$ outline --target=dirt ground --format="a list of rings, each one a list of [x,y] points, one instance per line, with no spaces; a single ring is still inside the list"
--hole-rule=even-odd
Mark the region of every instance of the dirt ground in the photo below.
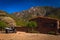
[[[3,33],[0,33],[0,40],[60,40],[60,35],[54,35],[44,34],[32,33],[19,32],[15,33],[11,33],[7,34]]]

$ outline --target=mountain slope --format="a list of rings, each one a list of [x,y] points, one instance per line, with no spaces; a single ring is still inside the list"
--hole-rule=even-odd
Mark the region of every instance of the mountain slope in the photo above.
[[[25,26],[27,22],[28,22],[30,18],[33,18],[38,16],[49,17],[53,18],[60,19],[60,8],[48,7],[47,6],[43,7],[38,6],[36,7],[31,7],[30,9],[21,11],[22,12],[15,12],[11,14],[8,14],[8,13],[4,11],[0,11],[0,18],[1,16],[3,17],[7,16],[5,17],[11,17],[14,21],[15,19],[16,24],[19,26]],[[7,20],[7,19],[6,18],[6,20]]]
[[[16,23],[14,19],[10,17],[8,13],[4,11],[0,10],[0,21],[2,21],[8,25],[6,26],[16,26]],[[2,23],[1,25],[3,25]]]
[[[23,10],[22,12],[16,12],[12,14],[18,18],[23,18],[27,19],[38,16],[43,16],[44,17],[45,16],[55,18],[55,17],[59,19],[60,17],[60,8],[47,7],[33,7],[27,10]]]

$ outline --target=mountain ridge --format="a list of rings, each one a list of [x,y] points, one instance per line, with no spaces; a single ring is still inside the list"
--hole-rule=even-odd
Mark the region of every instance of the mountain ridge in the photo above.
[[[55,18],[60,20],[60,8],[48,7],[47,6],[43,7],[38,6],[36,7],[32,7],[27,10],[24,10],[20,12],[15,12],[11,14],[6,13],[8,12],[3,11],[1,12],[0,10],[0,16],[6,17],[4,16],[11,17],[14,21],[15,19],[16,25],[21,26],[25,26],[26,22],[28,22],[30,18],[33,18],[39,16],[46,17]],[[4,14],[5,12],[5,16]],[[2,15],[1,16],[1,14],[2,14]],[[7,19],[6,18],[6,20],[7,20]]]

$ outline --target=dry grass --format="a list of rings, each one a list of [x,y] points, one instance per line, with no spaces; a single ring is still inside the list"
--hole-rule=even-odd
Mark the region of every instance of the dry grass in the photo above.
[[[17,33],[8,34],[4,34],[0,33],[0,40],[60,40],[60,35],[55,35],[57,36],[54,35],[42,34],[30,33],[21,32],[17,32]]]

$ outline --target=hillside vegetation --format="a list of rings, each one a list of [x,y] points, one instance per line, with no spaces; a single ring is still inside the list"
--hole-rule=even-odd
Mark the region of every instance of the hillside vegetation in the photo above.
[[[16,26],[16,23],[14,19],[10,17],[8,13],[4,11],[1,11],[0,9],[0,27],[5,27]]]
[[[49,17],[53,18],[60,19],[60,8],[49,7],[45,6],[46,7],[42,7],[36,6],[38,7],[31,7],[30,9],[21,11],[22,12],[15,12],[11,14],[8,14],[8,13],[4,11],[0,11],[0,18],[1,16],[4,17],[9,17],[13,19],[15,21],[17,26],[26,26],[26,23],[30,20],[28,19],[33,18],[38,16]],[[7,20],[7,19],[6,18],[6,20]]]

